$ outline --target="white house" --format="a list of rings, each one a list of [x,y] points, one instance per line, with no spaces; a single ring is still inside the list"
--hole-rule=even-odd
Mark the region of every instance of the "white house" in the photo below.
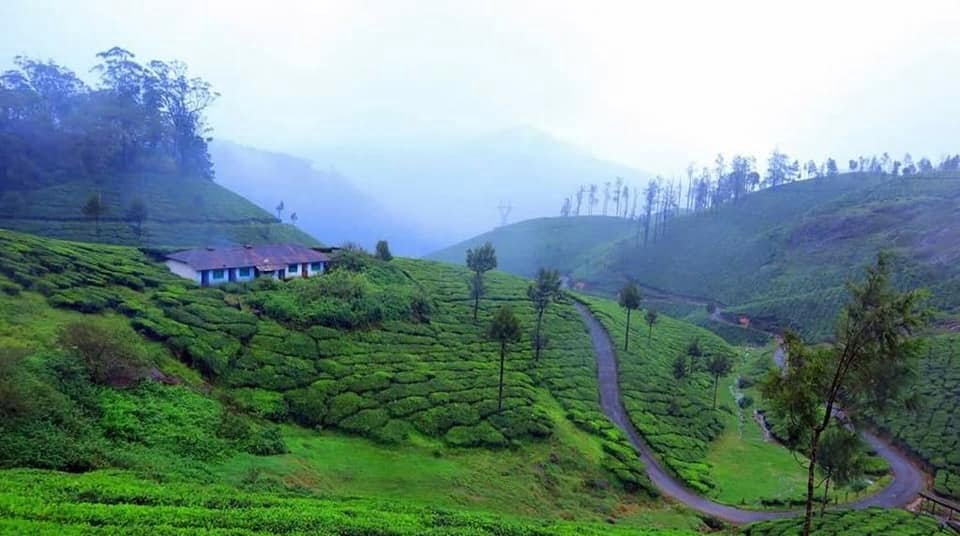
[[[258,277],[269,277],[283,280],[320,274],[326,270],[330,260],[326,254],[304,246],[296,245],[247,245],[226,247],[195,249],[176,252],[167,256],[166,264],[171,271],[180,276],[194,281],[202,286],[206,286],[229,282],[248,281]]]

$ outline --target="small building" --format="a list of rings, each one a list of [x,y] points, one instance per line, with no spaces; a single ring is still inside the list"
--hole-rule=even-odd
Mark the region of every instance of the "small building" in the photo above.
[[[249,281],[259,277],[267,277],[283,280],[323,274],[329,266],[330,258],[324,253],[304,246],[276,244],[271,245],[212,247],[194,249],[176,252],[166,256],[166,264],[173,273],[204,286],[214,285],[229,282]]]

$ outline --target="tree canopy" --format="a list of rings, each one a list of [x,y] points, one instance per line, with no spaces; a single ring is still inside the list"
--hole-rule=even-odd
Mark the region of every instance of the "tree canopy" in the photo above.
[[[204,111],[219,97],[206,80],[191,76],[185,64],[178,61],[167,62],[154,60],[139,64],[133,53],[118,47],[96,54],[100,61],[92,70],[100,78],[95,86],[89,86],[68,68],[53,61],[42,61],[22,56],[14,58],[14,67],[0,74],[0,183],[14,189],[25,189],[54,183],[64,177],[91,177],[97,179],[116,173],[139,171],[172,172],[209,179],[213,178],[213,166],[208,152],[209,132]]]

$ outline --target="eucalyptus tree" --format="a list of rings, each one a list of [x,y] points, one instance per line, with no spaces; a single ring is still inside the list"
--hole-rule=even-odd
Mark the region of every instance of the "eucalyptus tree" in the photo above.
[[[536,315],[536,321],[534,347],[535,347],[535,360],[539,360],[541,355],[543,345],[542,326],[542,320],[545,312],[550,303],[556,299],[560,293],[561,281],[558,270],[540,268],[534,281],[527,289],[527,295],[533,304]]]
[[[466,264],[473,273],[473,277],[470,286],[471,296],[474,300],[473,318],[476,323],[478,316],[479,300],[485,293],[484,273],[497,268],[497,259],[495,250],[490,241],[475,249],[468,249],[466,253]]]
[[[499,379],[498,388],[498,401],[497,408],[498,414],[502,409],[505,360],[509,348],[509,344],[514,343],[519,341],[521,336],[521,329],[520,324],[509,305],[504,305],[497,311],[492,320],[487,332],[487,336],[491,340],[499,343],[500,347]]]
[[[629,281],[621,289],[618,296],[619,303],[626,311],[626,324],[624,350],[628,350],[630,326],[631,312],[639,308],[642,300],[642,296],[638,287],[635,282]]]

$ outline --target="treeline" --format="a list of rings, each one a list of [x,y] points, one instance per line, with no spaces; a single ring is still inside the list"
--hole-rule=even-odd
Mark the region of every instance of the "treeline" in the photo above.
[[[97,54],[100,61],[92,70],[98,77],[97,85],[91,87],[69,69],[50,60],[42,61],[21,56],[14,58],[15,67],[0,74],[0,186],[7,188],[31,188],[57,182],[66,178],[88,177],[97,178],[130,171],[170,172],[210,179],[214,173],[208,150],[210,128],[206,124],[205,110],[218,96],[209,83],[198,77],[191,77],[184,62],[152,60],[142,64],[137,62],[134,53],[115,47]]]
[[[829,158],[820,163],[810,159],[804,164],[775,148],[768,157],[766,173],[761,177],[754,156],[734,155],[729,162],[719,153],[710,168],[693,162],[686,169],[687,180],[667,180],[659,176],[649,181],[642,189],[629,185],[621,178],[603,183],[602,191],[598,184],[581,185],[572,196],[565,198],[561,210],[562,217],[601,214],[638,221],[637,244],[642,239],[644,246],[665,234],[669,220],[680,213],[698,213],[713,210],[727,203],[736,203],[751,192],[801,180],[837,176],[842,172],[835,159]],[[935,165],[927,156],[916,160],[908,153],[900,160],[894,159],[886,152],[879,155],[850,159],[847,164],[847,173],[860,173],[873,176],[882,175],[910,177],[916,175],[955,175],[960,173],[960,155],[946,155]]]

